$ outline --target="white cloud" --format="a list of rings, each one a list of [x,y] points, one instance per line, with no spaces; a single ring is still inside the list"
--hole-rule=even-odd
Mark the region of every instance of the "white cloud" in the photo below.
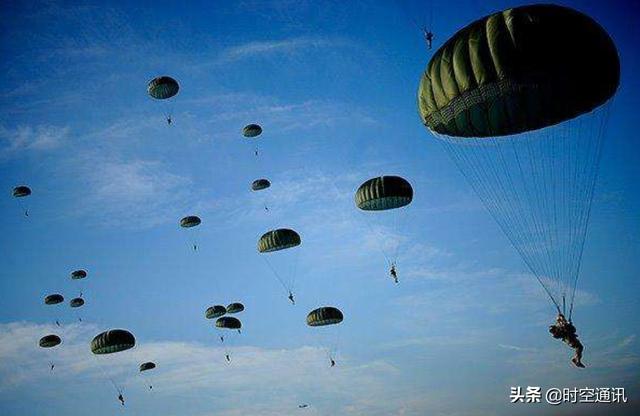
[[[298,37],[289,39],[275,40],[252,41],[241,45],[228,48],[222,51],[214,62],[214,64],[219,65],[256,57],[277,54],[290,54],[300,50],[305,50],[305,53],[319,53],[316,51],[308,52],[309,49],[316,49],[354,46],[352,42],[348,40],[340,38],[312,37]]]
[[[18,152],[25,151],[42,151],[56,148],[63,145],[64,141],[68,139],[70,130],[69,127],[62,127],[50,125],[43,125],[39,126],[21,126],[11,129],[0,126],[0,152],[6,157],[11,156]]]

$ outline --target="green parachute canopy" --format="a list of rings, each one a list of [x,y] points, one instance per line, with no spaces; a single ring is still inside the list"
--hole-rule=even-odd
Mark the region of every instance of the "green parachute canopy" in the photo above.
[[[139,371],[142,372],[156,368],[156,364],[152,362],[144,362],[146,363],[142,363],[139,368]]]
[[[462,137],[484,137],[509,135],[550,126],[588,112],[605,103],[617,90],[620,77],[620,63],[615,45],[602,27],[588,16],[569,8],[555,5],[538,4],[513,8],[487,16],[472,23],[456,33],[435,53],[421,79],[418,94],[419,112],[426,127],[437,134]]]
[[[70,306],[73,308],[77,308],[82,306],[86,303],[85,302],[82,298],[77,297],[79,298],[75,298],[70,301]]]
[[[43,348],[49,348],[54,347],[60,344],[61,344],[62,341],[60,337],[56,335],[52,334],[42,337],[39,341],[39,346]]]
[[[271,185],[270,181],[267,179],[258,179],[252,182],[251,188],[254,192],[255,191],[263,190],[270,187]]]
[[[206,310],[205,315],[206,319],[214,319],[222,316],[226,314],[227,312],[225,306],[221,305],[213,305],[215,306],[208,307]]]
[[[243,304],[238,302],[237,302],[229,304],[226,308],[227,312],[227,313],[232,314],[238,313],[244,311],[245,308]]]
[[[217,319],[216,324],[215,322],[216,327],[224,329],[239,330],[242,326],[240,320],[234,317],[224,316],[226,317],[221,317]]]
[[[29,196],[32,192],[30,188],[27,186],[21,185],[23,186],[18,186],[13,189],[13,196],[18,198],[23,197]]]
[[[114,353],[124,351],[133,348],[135,345],[135,338],[133,334],[126,330],[120,329],[113,329],[101,333],[94,337],[91,343],[91,351],[97,355]]]
[[[201,220],[199,217],[195,216],[189,216],[182,218],[180,221],[180,226],[184,228],[189,228],[197,226],[201,224]]]
[[[171,98],[177,94],[179,90],[178,82],[174,79],[168,76],[160,76],[150,81],[148,85],[148,93],[152,98],[160,100]]]
[[[328,307],[323,307],[313,310],[308,314],[306,319],[307,325],[312,327],[321,326],[333,325],[341,323],[343,320],[343,313],[338,309],[334,307],[326,306]]]
[[[250,138],[254,138],[258,136],[262,133],[262,128],[260,125],[256,124],[250,124],[244,127],[242,132],[244,137]]]
[[[606,31],[591,18],[575,10],[560,6],[540,4],[513,8],[484,17],[459,31],[435,53],[421,79],[418,94],[418,108],[424,124],[439,140],[553,303],[557,311],[571,319],[603,143],[611,103],[620,81],[620,63],[616,47]]]
[[[85,270],[79,269],[81,270],[76,270],[71,273],[71,279],[76,280],[83,279],[87,277],[87,273]]]
[[[258,242],[258,251],[261,253],[267,253],[291,248],[301,244],[301,239],[298,233],[294,230],[282,228],[270,231],[262,235]]]
[[[44,302],[47,305],[53,305],[58,304],[64,302],[64,297],[60,294],[52,294],[45,297]]]
[[[403,207],[411,203],[413,196],[413,190],[409,182],[403,178],[396,176],[382,176],[367,180],[357,190],[355,196],[355,200],[357,207],[363,210],[368,211],[388,210]]]

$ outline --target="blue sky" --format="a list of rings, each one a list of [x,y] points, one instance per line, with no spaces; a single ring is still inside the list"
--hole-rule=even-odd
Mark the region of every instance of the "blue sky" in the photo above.
[[[622,83],[612,108],[584,259],[575,316],[590,369],[578,372],[567,363],[571,352],[546,334],[554,312],[544,294],[436,140],[422,126],[414,103],[419,76],[430,56],[410,18],[422,21],[432,8],[436,47],[459,28],[485,14],[519,4],[504,1],[416,2],[285,1],[100,3],[18,2],[4,5],[1,29],[0,130],[0,186],[8,195],[0,201],[0,413],[4,415],[113,414],[204,415],[293,414],[300,402],[311,404],[303,413],[315,415],[513,415],[576,414],[577,408],[509,405],[509,386],[622,386],[633,401],[640,393],[639,305],[640,196],[637,136],[638,7],[630,2],[562,2],[595,17],[616,41],[622,61]],[[416,197],[393,230],[383,217],[370,224],[354,207],[352,194],[365,179],[384,174],[398,174],[412,181]],[[275,226],[295,228],[304,241],[297,254],[296,307],[288,304],[285,293],[255,249],[258,236]],[[243,334],[232,341],[232,364],[227,365],[215,331],[202,315],[208,305],[243,301]],[[338,365],[330,370],[322,348],[327,340],[305,327],[306,312],[321,305],[338,306],[346,319],[328,338],[339,340]],[[97,362],[87,346],[94,335],[109,328],[127,328],[137,336],[137,348]],[[182,88],[173,105],[174,126],[163,123],[163,107],[146,96],[147,81],[165,73],[178,79]],[[73,298],[81,288],[68,275],[77,268],[86,268],[90,276],[81,284],[86,300],[81,325],[67,307],[56,315],[42,304],[43,296],[56,291]],[[203,222],[197,232],[198,254],[189,249],[192,237],[177,225],[180,217],[199,214]],[[399,244],[400,285],[391,283],[380,244],[392,251]],[[253,121],[263,125],[257,162],[253,144],[240,138],[241,127]],[[64,345],[47,355],[37,348],[37,339],[52,331],[60,333]],[[31,185],[28,220],[10,192],[15,185]],[[139,362],[156,361],[151,393],[136,373]],[[260,175],[270,178],[274,186],[262,194],[251,194],[249,184]],[[108,376],[123,384],[128,405],[122,410]],[[602,407],[581,409],[581,414],[601,414]],[[57,316],[65,323],[59,330],[51,325]],[[58,363],[52,375],[47,367],[50,358]],[[617,409],[622,414],[633,414],[632,405]]]

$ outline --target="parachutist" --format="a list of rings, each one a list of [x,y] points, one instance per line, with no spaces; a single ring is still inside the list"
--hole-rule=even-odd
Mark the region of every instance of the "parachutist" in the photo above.
[[[50,369],[52,372],[54,370],[55,364],[52,363]]]
[[[125,403],[122,393],[119,393],[118,398],[118,399],[121,403],[123,407],[125,405]]]
[[[556,319],[556,324],[549,326],[549,331],[555,339],[562,339],[562,341],[575,350],[575,354],[571,361],[576,367],[585,368],[584,364],[581,361],[584,348],[577,336],[575,327],[571,321],[567,321],[563,314],[560,313]]]
[[[153,388],[153,386],[151,385],[149,385],[149,389],[152,390]]]
[[[330,360],[331,367],[334,367],[336,364],[335,360],[332,358]]]
[[[391,267],[390,272],[390,276],[395,280],[393,281],[397,284],[399,282],[398,280],[396,268],[395,264],[392,264]]]
[[[197,251],[197,246],[195,243],[193,246],[193,250],[196,251]]]
[[[293,293],[290,290],[289,292],[288,299],[290,300],[293,305],[295,305],[295,301]]]
[[[26,209],[24,213],[24,214],[27,218],[29,215],[28,209]]]
[[[224,336],[220,336],[221,343],[224,343]]]
[[[266,204],[264,208],[267,213],[269,210],[267,206],[266,207]]]
[[[434,36],[434,35],[431,31],[426,29],[427,28],[423,28],[423,32],[425,40],[427,44],[429,50],[433,49],[432,48],[432,44]]]
[[[225,354],[225,357],[227,361],[228,362],[230,363],[231,362],[230,357],[230,355],[229,354]]]
[[[167,117],[167,121],[168,125],[171,125],[172,124],[172,120],[171,117]]]
[[[55,322],[58,327],[60,327],[60,323],[57,319]]]

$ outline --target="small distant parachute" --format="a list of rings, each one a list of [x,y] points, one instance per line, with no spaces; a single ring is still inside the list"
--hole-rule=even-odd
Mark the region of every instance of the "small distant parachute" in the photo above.
[[[243,304],[238,302],[236,302],[228,305],[226,309],[228,314],[233,314],[238,313],[244,311],[245,308]]]
[[[201,220],[199,217],[195,216],[189,216],[182,218],[180,221],[180,226],[184,228],[191,228],[197,226],[201,224]]]
[[[306,319],[307,325],[312,327],[332,325],[338,324],[343,321],[343,313],[338,309],[334,307],[326,306],[328,307],[323,307],[313,310],[308,314]]]
[[[155,99],[162,100],[170,98],[176,95],[179,90],[179,86],[178,82],[174,79],[168,76],[160,76],[150,81],[148,85],[148,93],[151,97]]]
[[[87,273],[85,270],[79,269],[81,270],[76,270],[71,273],[71,279],[76,280],[83,279],[87,277]]]
[[[252,182],[251,188],[253,191],[257,191],[266,189],[270,187],[271,185],[270,181],[267,179],[261,178],[263,179],[258,179]]]
[[[82,298],[77,297],[79,298],[75,298],[70,301],[70,306],[73,308],[77,308],[82,306],[86,303],[85,302]]]
[[[101,333],[94,337],[91,343],[91,350],[94,354],[98,355],[115,353],[127,350],[133,348],[135,345],[135,338],[133,334],[126,330],[120,329],[113,329]]]
[[[260,125],[256,124],[250,124],[244,127],[242,132],[244,137],[249,138],[254,138],[258,136],[262,133],[262,128]]]
[[[309,407],[309,405],[307,404],[301,404],[297,406],[299,407],[297,408],[303,409]]]
[[[298,233],[294,230],[282,228],[270,231],[262,235],[258,242],[258,251],[261,253],[268,253],[283,250],[301,245],[301,239]]]
[[[139,368],[139,371],[142,372],[156,368],[156,364],[152,362],[144,362],[146,363],[142,363]]]
[[[43,348],[49,348],[54,347],[60,344],[61,344],[62,341],[60,337],[56,335],[52,334],[42,337],[39,341],[39,346]]]
[[[401,177],[395,176],[383,176],[375,178],[369,179],[360,186],[356,192],[355,197],[355,201],[358,208],[365,211],[373,211],[388,210],[403,207],[411,203],[413,196],[413,190],[411,185],[408,181]]]
[[[217,319],[216,324],[215,324],[217,328],[234,330],[238,330],[241,329],[242,325],[240,320],[234,317],[230,317],[226,316],[225,317],[221,317]]]
[[[25,197],[31,195],[32,191],[28,186],[21,185],[23,186],[18,186],[13,189],[13,196],[17,198]]]
[[[226,314],[227,313],[227,309],[222,305],[213,305],[215,306],[208,307],[205,313],[206,320],[207,319],[213,319],[218,318]]]
[[[53,305],[58,304],[64,302],[64,297],[60,294],[52,294],[45,297],[44,302],[47,305]]]

